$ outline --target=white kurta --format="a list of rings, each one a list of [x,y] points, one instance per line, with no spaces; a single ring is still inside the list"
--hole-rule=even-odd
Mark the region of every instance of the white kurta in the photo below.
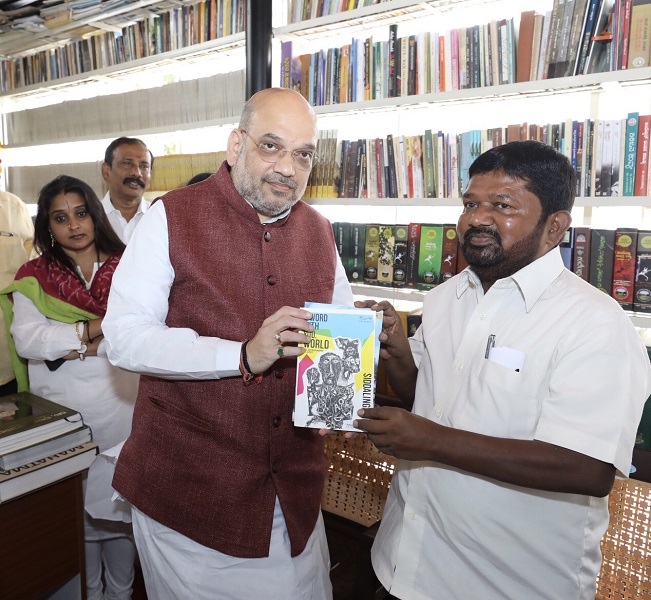
[[[44,361],[60,358],[80,348],[74,325],[51,320],[40,313],[32,301],[19,292],[14,292],[14,318],[11,330],[18,354],[27,359],[31,392],[77,411],[82,415],[85,424],[91,428],[93,440],[103,452],[124,441],[130,433],[132,416],[138,388],[139,376],[110,365],[105,353],[105,341],[100,342],[97,356],[89,356],[84,360],[67,360],[56,371],[50,371]],[[97,518],[130,521],[127,504],[110,502],[113,491],[111,484],[114,465],[107,465],[104,457],[98,457],[89,470],[89,482],[86,498],[86,508],[91,515]]]

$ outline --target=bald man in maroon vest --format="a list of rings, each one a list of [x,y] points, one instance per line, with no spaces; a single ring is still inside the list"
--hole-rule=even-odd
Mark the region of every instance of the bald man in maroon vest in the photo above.
[[[109,357],[113,364],[142,374],[131,434],[119,457],[113,487],[133,505],[134,532],[150,599],[291,600],[330,600],[328,552],[319,504],[324,480],[323,441],[317,430],[292,426],[297,344],[310,341],[303,331],[312,331],[309,312],[300,308],[308,301],[353,305],[353,296],[337,253],[330,223],[301,200],[316,150],[317,128],[315,113],[302,96],[291,89],[269,89],[256,93],[244,106],[239,125],[229,136],[226,162],[206,181],[168,193],[144,215],[116,272],[104,324]]]

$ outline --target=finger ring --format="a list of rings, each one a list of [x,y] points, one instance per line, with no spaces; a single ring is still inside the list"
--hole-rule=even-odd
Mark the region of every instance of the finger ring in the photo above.
[[[282,343],[281,338],[281,337],[280,333],[276,333],[274,336],[274,338],[278,343]]]
[[[283,349],[282,347],[277,350],[277,353],[279,357],[283,357],[284,355],[284,347]]]

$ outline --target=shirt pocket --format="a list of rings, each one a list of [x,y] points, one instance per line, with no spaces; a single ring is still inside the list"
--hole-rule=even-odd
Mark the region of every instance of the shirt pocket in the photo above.
[[[526,364],[520,372],[490,360],[483,359],[476,381],[471,384],[468,390],[468,400],[459,427],[471,431],[497,437],[524,439],[532,439],[540,411],[539,393],[540,383],[532,369],[528,369],[532,364],[529,356]]]

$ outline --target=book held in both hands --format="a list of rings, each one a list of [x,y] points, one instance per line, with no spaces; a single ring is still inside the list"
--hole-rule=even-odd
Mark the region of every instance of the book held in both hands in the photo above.
[[[315,329],[310,335],[310,343],[305,345],[305,353],[297,358],[297,371],[296,394],[293,420],[296,426],[337,430],[359,431],[352,425],[359,409],[374,406],[376,376],[380,346],[379,337],[382,327],[382,312],[358,308],[306,302],[305,309],[312,313],[311,322]]]

